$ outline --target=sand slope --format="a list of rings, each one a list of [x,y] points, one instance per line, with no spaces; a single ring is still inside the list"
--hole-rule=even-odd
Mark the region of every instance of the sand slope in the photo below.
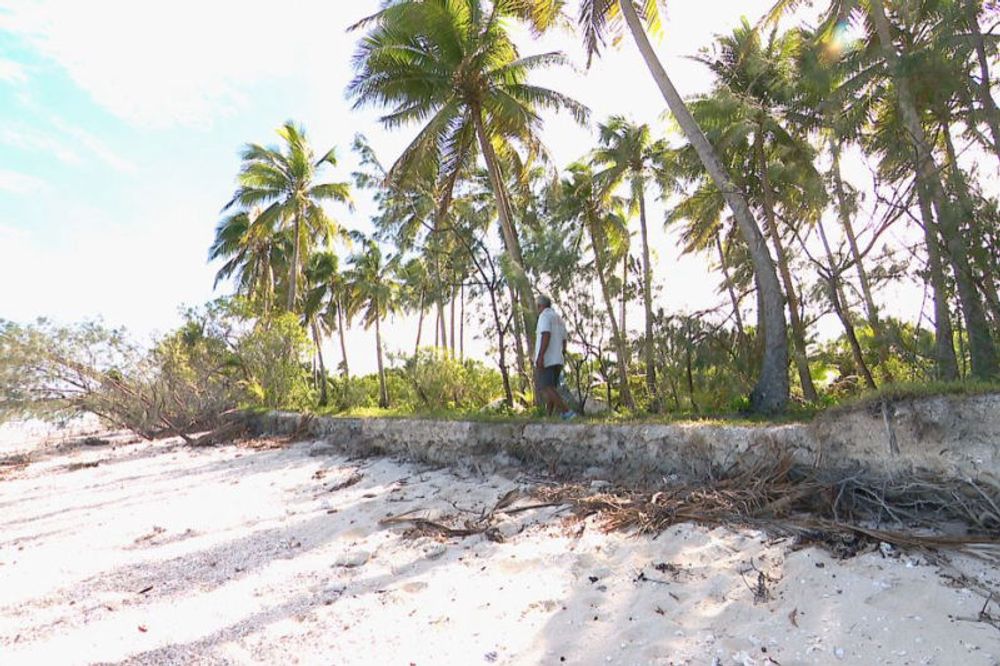
[[[945,572],[919,555],[877,551],[843,562],[815,549],[792,551],[789,542],[771,540],[763,533],[680,525],[654,539],[601,532],[593,521],[574,522],[563,507],[544,507],[499,518],[500,543],[482,535],[451,539],[414,535],[408,524],[381,525],[382,519],[415,510],[456,524],[490,509],[508,490],[530,487],[532,479],[469,475],[385,459],[310,456],[310,442],[265,451],[229,446],[196,451],[169,440],[118,446],[70,446],[20,467],[0,466],[0,664],[245,664],[694,664],[1000,664],[1000,630],[976,619],[985,602],[981,591],[953,581],[957,571],[976,577],[982,587],[1000,589],[994,566],[961,557]]]

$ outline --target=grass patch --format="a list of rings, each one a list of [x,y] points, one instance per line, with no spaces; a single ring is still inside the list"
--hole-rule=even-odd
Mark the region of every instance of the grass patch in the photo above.
[[[846,399],[824,411],[831,414],[868,409],[884,401],[891,403],[908,400],[952,396],[974,396],[994,394],[1000,394],[1000,383],[967,380],[951,382],[938,381],[929,383],[900,383],[882,386],[878,390],[865,393],[861,395]]]
[[[875,391],[844,399],[836,403],[807,404],[793,399],[784,413],[777,415],[758,415],[743,413],[700,413],[688,411],[657,414],[622,412],[593,416],[580,415],[570,423],[596,425],[706,425],[755,427],[806,423],[823,414],[835,414],[871,408],[885,400],[890,402],[946,396],[968,396],[1000,394],[1000,382],[960,381],[959,382],[903,383],[884,386]],[[407,419],[493,423],[563,423],[559,417],[547,417],[535,410],[527,410],[520,413],[484,411],[480,409],[456,410],[414,410],[408,406],[385,409],[374,407],[357,407],[343,412],[329,407],[310,410],[313,415],[331,418],[388,419]]]

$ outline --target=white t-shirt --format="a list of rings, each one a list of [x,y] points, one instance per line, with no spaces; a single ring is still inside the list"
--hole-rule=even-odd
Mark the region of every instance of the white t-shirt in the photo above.
[[[543,361],[545,367],[564,364],[563,347],[567,335],[565,326],[562,320],[551,306],[541,312],[537,321],[535,351],[533,358],[537,362],[538,351],[541,347],[543,333],[548,332],[550,336],[549,343],[546,349]]]

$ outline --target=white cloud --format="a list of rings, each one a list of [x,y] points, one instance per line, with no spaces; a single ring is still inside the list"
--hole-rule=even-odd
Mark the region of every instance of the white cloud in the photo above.
[[[80,128],[70,124],[56,117],[52,117],[51,121],[54,126],[75,140],[86,152],[117,171],[130,174],[137,171],[136,165],[113,150],[98,137]]]
[[[31,194],[46,189],[47,183],[43,180],[23,173],[7,170],[0,169],[0,191],[21,195]]]
[[[167,3],[136,2],[132,0],[99,0],[84,3],[77,0],[7,0],[8,13],[0,16],[0,27],[22,38],[44,55],[61,64],[76,84],[89,93],[95,101],[123,119],[140,126],[165,127],[175,125],[202,126],[252,103],[250,92],[252,83],[269,77],[295,77],[300,71],[330,65],[317,58],[331,41],[350,39],[343,35],[344,26],[364,13],[367,3],[314,2],[280,6],[272,2],[229,0],[177,0]]]
[[[0,143],[16,148],[28,151],[45,153],[54,157],[62,163],[74,166],[80,166],[83,162],[78,153],[58,138],[35,128],[14,125],[0,129]]]
[[[55,131],[47,131],[21,124],[12,124],[0,129],[0,144],[32,152],[39,152],[53,157],[64,164],[76,167],[82,166],[87,162],[82,155],[93,157],[121,173],[133,173],[138,170],[135,164],[112,149],[98,137],[55,116],[46,118]]]
[[[6,59],[0,57],[0,82],[6,82],[14,84],[20,84],[27,82],[27,77],[24,66],[19,63]]]

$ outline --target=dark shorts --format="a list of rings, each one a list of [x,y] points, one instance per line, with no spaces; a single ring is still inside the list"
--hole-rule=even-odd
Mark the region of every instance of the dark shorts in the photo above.
[[[538,380],[538,384],[540,388],[550,387],[557,388],[563,365],[553,365],[537,371]]]

